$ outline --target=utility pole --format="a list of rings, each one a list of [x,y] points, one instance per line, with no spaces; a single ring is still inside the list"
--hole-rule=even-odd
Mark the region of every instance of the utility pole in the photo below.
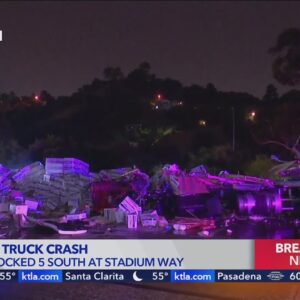
[[[235,108],[233,107],[231,107],[232,111],[232,149],[234,153],[235,150]]]

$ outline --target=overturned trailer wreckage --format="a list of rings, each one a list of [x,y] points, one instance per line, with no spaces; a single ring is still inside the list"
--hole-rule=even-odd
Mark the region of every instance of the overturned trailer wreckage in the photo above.
[[[151,177],[136,168],[123,168],[107,170],[103,170],[98,173],[91,172],[88,164],[77,159],[71,158],[47,158],[44,166],[41,162],[36,162],[17,170],[12,170],[0,165],[0,236],[11,237],[11,231],[24,231],[31,227],[38,228],[44,227],[62,234],[82,234],[91,232],[97,227],[101,231],[107,232],[112,227],[122,226],[128,230],[145,228],[151,230],[160,228],[167,231],[182,232],[189,230],[200,230],[198,237],[211,237],[211,232],[223,227],[230,231],[225,225],[230,215],[241,216],[246,216],[248,220],[255,216],[275,216],[291,209],[283,197],[281,185],[271,180],[239,175],[232,175],[222,171],[218,176],[209,174],[202,165],[189,171],[183,171],[176,165],[166,165],[161,168]]]
[[[93,209],[95,213],[100,213],[103,209],[108,208],[112,208],[118,206],[123,199],[128,195],[141,205],[143,205],[150,183],[150,179],[148,175],[142,172],[137,168],[120,168],[116,169],[104,170],[100,171],[98,176],[91,185],[91,192],[93,200]]]
[[[296,215],[300,215],[300,161],[296,159],[295,161],[285,162],[278,165],[272,168],[270,172],[272,176],[276,178],[276,186],[280,189],[280,193],[283,203],[285,210],[293,211]]]
[[[195,216],[202,217],[219,216],[224,213],[224,209],[244,215],[267,215],[280,214],[282,211],[282,201],[279,190],[272,180],[240,175],[231,175],[223,171],[218,176],[210,175],[203,166],[196,167],[189,172],[181,171],[177,165],[165,165],[162,169],[155,174],[152,179],[152,188],[159,196],[160,202],[160,207],[164,214],[171,216]]]

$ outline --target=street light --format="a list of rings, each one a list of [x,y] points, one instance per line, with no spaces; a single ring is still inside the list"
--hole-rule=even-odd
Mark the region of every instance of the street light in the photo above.
[[[232,111],[232,150],[234,153],[235,149],[235,108],[233,107],[231,107]]]
[[[249,117],[249,120],[253,122],[254,121],[256,116],[256,112],[255,111],[251,111],[249,114],[248,119]]]
[[[199,120],[199,122],[198,123],[200,127],[206,127],[207,124],[205,120]]]

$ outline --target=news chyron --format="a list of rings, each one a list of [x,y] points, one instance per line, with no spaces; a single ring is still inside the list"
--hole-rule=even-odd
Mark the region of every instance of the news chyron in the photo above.
[[[262,240],[213,240],[99,240],[76,240],[0,240],[0,282],[16,282],[29,283],[46,282],[51,283],[74,282],[106,282],[143,283],[154,282],[183,283],[246,282],[300,282],[300,272],[294,264],[289,265],[291,254],[294,262],[295,257],[300,251],[299,241],[291,240],[282,241]],[[269,256],[274,258],[266,257],[266,249]]]

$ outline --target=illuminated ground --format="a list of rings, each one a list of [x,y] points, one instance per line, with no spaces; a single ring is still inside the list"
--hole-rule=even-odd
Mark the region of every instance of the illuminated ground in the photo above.
[[[295,300],[300,299],[300,288],[299,284],[287,283],[238,283],[232,284],[228,283],[208,284],[159,284],[143,286],[134,286],[110,284],[80,283],[48,284],[6,284],[2,283],[0,290],[0,300],[7,300],[15,299],[22,300],[69,300],[80,299],[84,300],[103,299],[124,300],[122,299],[153,300],[151,299],[162,300],[208,300],[212,299],[221,300]]]
[[[121,300],[125,299],[140,300],[140,299],[147,300],[159,299],[166,300],[170,299],[177,300],[193,300],[200,299],[206,300],[211,299],[206,297],[200,297],[189,295],[185,293],[181,294],[170,291],[163,291],[163,286],[159,287],[159,290],[146,288],[148,289],[133,287],[126,285],[104,284],[96,284],[92,283],[88,284],[84,283],[65,283],[63,284],[3,284],[0,289],[0,300],[10,300],[14,299],[23,300],[73,300],[77,299],[86,300],[100,299]]]
[[[98,225],[98,226],[89,229],[88,233],[81,235],[71,236],[73,235],[60,235],[50,230],[42,228],[25,229],[20,232],[12,232],[9,236],[9,238],[37,239],[63,239],[67,238],[86,239],[198,239],[204,237],[199,235],[200,230],[198,229],[190,230],[186,232],[175,232],[171,229],[157,228],[144,228],[140,226],[136,229],[127,229],[125,225],[109,226]],[[292,221],[275,220],[255,221],[247,221],[239,221],[231,225],[227,228],[219,227],[207,238],[224,239],[263,239],[300,238],[300,227],[295,225]]]

